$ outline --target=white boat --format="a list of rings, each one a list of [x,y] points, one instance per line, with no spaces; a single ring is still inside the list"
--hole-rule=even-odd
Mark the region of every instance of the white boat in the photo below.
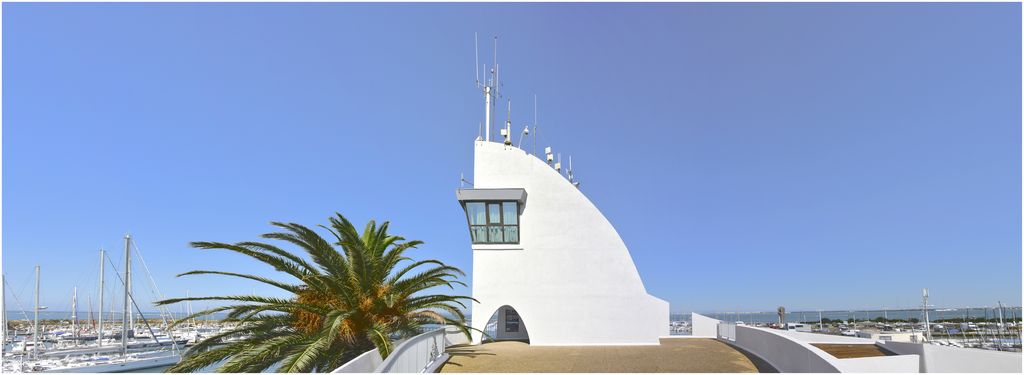
[[[13,363],[3,368],[4,372],[24,373],[31,372],[93,373],[126,372],[158,367],[174,365],[179,362],[181,358],[180,354],[164,350],[155,352],[133,353],[123,356],[108,356],[98,355],[45,360],[28,361],[21,363]]]
[[[34,334],[32,340],[27,339],[22,342],[18,358],[4,358],[3,372],[80,372],[89,373],[126,372],[173,365],[181,360],[179,348],[184,345],[187,339],[169,337],[165,334],[158,334],[147,322],[148,340],[130,339],[132,328],[129,311],[133,308],[139,310],[130,293],[131,277],[131,236],[125,236],[124,296],[119,343],[112,340],[96,340],[95,346],[60,350],[51,350],[44,354],[41,350],[40,338]],[[100,300],[102,309],[103,289],[104,251],[100,250],[101,265],[100,274]],[[36,297],[36,318],[34,332],[38,332],[38,297]],[[104,332],[101,312],[97,332]],[[36,292],[38,296],[39,273],[37,266]]]

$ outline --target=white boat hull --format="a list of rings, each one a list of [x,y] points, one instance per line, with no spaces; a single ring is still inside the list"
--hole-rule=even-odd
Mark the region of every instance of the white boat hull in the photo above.
[[[85,362],[76,363],[66,367],[56,367],[37,372],[56,373],[101,373],[128,372],[157,367],[168,366],[176,364],[181,360],[180,355],[174,354],[170,354],[166,356],[147,358],[135,358],[125,361],[122,359],[114,359],[109,361]]]

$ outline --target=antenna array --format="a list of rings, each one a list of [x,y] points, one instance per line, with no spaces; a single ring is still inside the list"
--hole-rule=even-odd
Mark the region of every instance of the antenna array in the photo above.
[[[492,67],[488,69],[487,63],[483,64],[484,76],[482,82],[480,77],[479,45],[478,34],[474,33],[474,45],[475,59],[474,66],[476,87],[484,93],[485,101],[485,120],[480,126],[482,131],[478,133],[477,140],[491,141],[491,131],[496,99],[502,98],[500,91],[501,84],[500,79],[500,66],[497,60],[497,35],[494,38]],[[512,140],[511,99],[507,99],[507,103],[505,124],[499,131],[504,145],[513,146]],[[556,162],[552,148],[549,146],[544,149],[545,155],[544,160],[562,175],[561,157],[559,152]],[[533,126],[534,137],[533,154],[536,155],[539,132],[539,127],[537,117],[537,97],[535,93],[534,98],[534,117]],[[572,164],[572,159],[570,155],[566,177],[573,186],[580,187],[580,182],[575,178]],[[530,123],[525,124],[516,147],[522,150],[523,139],[530,134]],[[464,178],[460,175],[460,183],[467,183]]]

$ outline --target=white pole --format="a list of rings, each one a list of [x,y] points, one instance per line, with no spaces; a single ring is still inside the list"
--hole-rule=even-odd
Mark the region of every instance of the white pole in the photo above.
[[[0,315],[0,324],[2,324],[2,332],[0,332],[0,344],[6,345],[7,330],[8,328],[6,314],[6,306],[5,302],[6,286],[5,275],[0,275],[0,288],[2,288],[2,294],[0,294]]]
[[[75,341],[74,345],[77,346],[78,342],[77,321],[77,286],[73,288],[72,313],[72,331],[73,337]]]
[[[1002,340],[1002,334],[1004,322],[1003,317],[1003,307],[1000,300],[999,302],[998,300],[999,312],[999,326],[997,330],[1000,340]],[[1002,347],[1002,343],[1003,342],[999,341],[997,343],[997,347],[1001,348]]]
[[[478,34],[474,32],[474,38],[475,60],[475,75],[477,87],[479,87],[479,82],[480,84],[479,77],[480,79],[479,72],[479,63],[478,40]]]
[[[491,87],[487,84],[484,88],[485,100],[485,140],[489,142],[491,139],[490,135],[491,125]]]
[[[37,265],[35,268],[36,279],[35,296],[34,317],[33,340],[33,355],[34,357],[38,355],[39,339],[39,299],[40,277],[40,267]]]
[[[97,339],[97,346],[102,346],[103,326],[103,309],[102,311],[104,294],[104,272],[105,268],[104,264],[105,256],[104,250],[100,249],[99,253],[100,257],[99,284],[99,293],[98,316]]]
[[[127,342],[129,327],[129,305],[130,297],[129,292],[130,268],[130,234],[125,236],[125,274],[124,293],[122,317],[122,335],[121,340],[122,348],[122,352],[126,354],[127,352]]]
[[[507,116],[505,130],[506,137],[504,141],[505,145],[511,145],[511,102],[509,98],[507,108]]]
[[[926,288],[923,291],[923,305],[922,307],[924,312],[925,326],[925,336],[929,342],[931,340],[931,335],[929,319],[928,312],[928,292]]]
[[[132,308],[134,304],[134,293],[131,276],[130,272],[132,267],[132,264],[129,260],[126,264],[126,280],[125,280],[128,292],[129,303],[128,306],[128,324],[130,335],[134,336],[134,318],[135,312]],[[126,251],[130,254],[130,240],[126,245]],[[127,260],[131,257],[126,257]]]

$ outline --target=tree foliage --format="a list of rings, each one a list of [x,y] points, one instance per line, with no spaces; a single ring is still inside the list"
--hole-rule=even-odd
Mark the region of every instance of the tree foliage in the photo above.
[[[329,372],[364,352],[376,348],[385,359],[393,350],[392,339],[417,334],[427,325],[436,324],[453,325],[469,336],[463,312],[470,297],[430,293],[432,288],[465,285],[457,279],[465,273],[438,260],[413,261],[405,253],[423,243],[387,233],[389,222],[378,225],[372,219],[360,233],[344,216],[339,214],[329,219],[329,226],[318,226],[330,233],[330,240],[320,236],[317,232],[300,224],[274,222],[270,224],[284,230],[262,235],[264,239],[274,240],[301,249],[302,256],[269,243],[257,242],[222,243],[218,242],[192,242],[191,247],[206,250],[225,250],[245,255],[269,266],[293,280],[285,282],[254,275],[212,270],[195,270],[178,275],[216,275],[252,280],[287,292],[291,298],[278,298],[253,295],[239,295],[175,298],[158,301],[158,306],[188,301],[222,301],[226,305],[201,311],[179,320],[175,324],[217,313],[226,314],[222,322],[233,323],[234,328],[207,338],[187,350],[181,362],[166,371],[171,372],[190,372],[219,363],[216,372],[260,372],[271,369],[281,372]]]

